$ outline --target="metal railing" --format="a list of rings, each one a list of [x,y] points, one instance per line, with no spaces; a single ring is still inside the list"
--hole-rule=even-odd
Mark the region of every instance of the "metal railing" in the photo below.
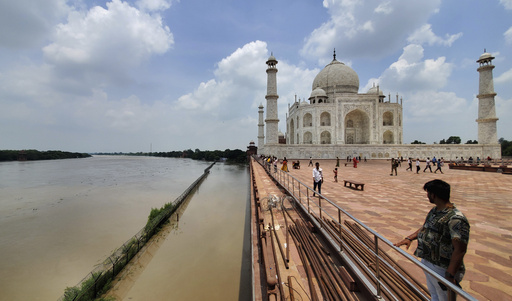
[[[425,272],[430,274],[447,287],[448,291],[449,300],[455,300],[455,296],[464,298],[466,300],[476,301],[477,299],[472,296],[420,262],[416,258],[399,248],[394,246],[393,243],[367,226],[356,218],[323,195],[319,194],[310,187],[288,173],[279,169],[275,169],[272,163],[264,162],[261,158],[254,157],[258,163],[262,165],[270,176],[284,189],[288,192],[303,209],[313,217],[311,221],[315,223],[318,228],[323,230],[324,234],[328,237],[332,246],[337,248],[342,256],[344,251],[352,256],[349,257],[359,262],[358,266],[363,268],[368,276],[369,275],[377,285],[374,288],[369,282],[365,283],[371,289],[375,296],[382,298],[382,290],[386,291],[388,296],[394,296],[395,300],[401,300],[400,296],[396,296],[386,284],[382,282],[380,273],[383,265],[398,272],[404,282],[409,283],[411,281],[402,275],[383,258],[383,255],[379,254],[379,244],[387,246],[395,252],[401,255]],[[334,240],[326,229],[326,224],[322,221],[325,216],[335,222],[337,227],[346,229],[343,224],[342,215],[355,223],[373,236],[374,248],[367,248],[375,258],[375,272],[362,261],[358,258],[353,249],[342,240]],[[345,232],[363,245],[366,246],[356,235],[349,231]],[[417,295],[423,296],[426,301],[431,298],[415,288]],[[336,216],[332,216],[333,212],[337,213]],[[312,197],[315,194],[321,197]]]

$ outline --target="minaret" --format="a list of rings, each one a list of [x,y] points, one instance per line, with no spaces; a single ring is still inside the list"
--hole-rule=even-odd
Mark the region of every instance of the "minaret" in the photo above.
[[[264,112],[263,108],[264,108],[262,104],[260,104],[258,112],[259,114],[258,133],[258,148],[260,148],[260,153],[263,149],[264,145],[264,137],[265,139],[264,132],[264,115],[263,117]]]
[[[266,144],[278,144],[278,112],[277,101],[279,96],[277,94],[277,85],[276,74],[278,70],[276,66],[278,62],[275,57],[271,54],[269,58],[266,63],[268,67],[266,71],[267,73],[267,94],[265,97],[267,101],[266,112],[267,113],[265,121],[266,125]]]
[[[478,124],[478,144],[498,144],[497,135],[497,120],[495,106],[495,96],[498,95],[494,92],[493,77],[492,71],[495,66],[491,64],[494,57],[489,53],[487,53],[484,48],[484,52],[477,61],[480,67],[476,70],[479,72],[479,93],[477,97],[479,100],[478,119],[476,121]]]

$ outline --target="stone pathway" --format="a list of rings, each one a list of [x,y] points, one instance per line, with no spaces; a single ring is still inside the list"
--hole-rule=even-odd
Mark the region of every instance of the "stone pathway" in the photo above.
[[[338,168],[338,183],[334,182],[333,175],[336,160],[313,160],[319,162],[324,174],[323,195],[340,206],[362,222],[394,243],[417,230],[423,223],[426,215],[432,206],[428,201],[426,195],[422,188],[425,182],[434,179],[441,179],[452,185],[451,200],[467,217],[471,226],[470,240],[465,260],[467,270],[466,275],[461,284],[464,290],[480,300],[512,300],[512,222],[512,175],[505,175],[498,173],[452,170],[445,165],[443,169],[444,174],[423,172],[424,162],[419,173],[406,171],[407,163],[403,162],[398,169],[398,176],[390,176],[391,161],[377,160],[359,163],[357,168],[353,168],[351,163],[346,167],[342,159]],[[290,169],[290,174],[312,187],[312,167],[307,167],[309,160],[301,160],[302,170]],[[354,190],[343,186],[344,178],[365,183],[364,191]],[[415,241],[407,252],[413,254],[416,247]]]

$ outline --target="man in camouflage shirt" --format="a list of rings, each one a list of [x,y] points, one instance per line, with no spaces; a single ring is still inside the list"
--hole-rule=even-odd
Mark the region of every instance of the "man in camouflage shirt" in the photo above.
[[[469,239],[470,226],[468,221],[464,215],[450,201],[450,185],[442,180],[433,180],[426,183],[423,188],[427,192],[427,196],[430,202],[435,205],[428,214],[422,227],[413,234],[408,236],[394,245],[398,247],[404,245],[409,248],[413,240],[418,239],[418,246],[415,252],[416,256],[422,258],[422,263],[451,282],[458,285],[464,276],[465,270],[463,259],[466,252]],[[426,272],[427,284],[432,300],[447,300],[447,288],[434,277]]]

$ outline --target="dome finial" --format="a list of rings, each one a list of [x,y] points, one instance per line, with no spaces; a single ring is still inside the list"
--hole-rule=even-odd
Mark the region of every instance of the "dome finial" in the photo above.
[[[486,48],[484,48],[484,53],[486,53]]]
[[[335,49],[334,47],[333,60],[336,60],[336,54]]]

